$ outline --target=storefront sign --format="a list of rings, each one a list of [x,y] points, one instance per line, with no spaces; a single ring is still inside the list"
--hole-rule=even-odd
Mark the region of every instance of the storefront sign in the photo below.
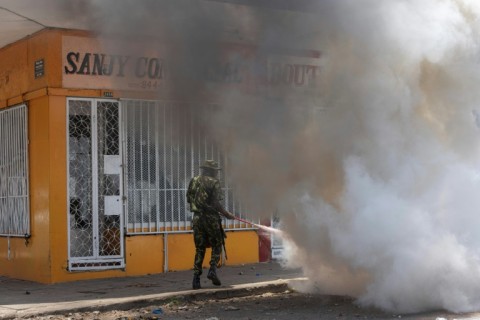
[[[65,36],[63,40],[63,86],[69,88],[148,91],[153,91],[167,95],[170,89],[174,88],[176,83],[182,84],[182,76],[207,86],[212,95],[233,89],[246,93],[266,95],[270,97],[303,96],[318,92],[318,79],[321,71],[319,56],[310,56],[306,54],[273,54],[265,53],[258,55],[254,46],[246,46],[225,44],[219,48],[217,61],[210,61],[206,64],[180,70],[175,70],[168,58],[166,48],[157,45],[154,49],[148,48],[149,44],[126,45],[105,43],[93,38]],[[141,48],[142,53],[128,52],[129,48]],[[175,51],[169,48],[170,55]]]

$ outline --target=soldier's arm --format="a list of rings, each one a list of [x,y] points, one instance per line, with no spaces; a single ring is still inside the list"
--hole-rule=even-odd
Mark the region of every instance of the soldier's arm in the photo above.
[[[186,195],[187,201],[190,205],[192,198],[192,187],[194,179],[195,178],[192,178],[189,183],[187,191],[187,197]]]
[[[217,212],[218,212],[223,216],[228,219],[234,220],[235,218],[235,216],[224,208],[219,202],[218,204],[215,208]]]
[[[235,216],[224,208],[221,202],[223,199],[223,194],[220,185],[219,181],[216,181],[214,188],[214,198],[213,196],[214,202],[214,207],[217,212],[223,216],[228,219],[235,219]]]

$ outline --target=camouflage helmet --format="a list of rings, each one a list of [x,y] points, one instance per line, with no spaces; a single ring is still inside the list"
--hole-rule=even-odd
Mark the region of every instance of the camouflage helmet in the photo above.
[[[204,168],[216,170],[221,170],[221,169],[216,161],[212,160],[205,160],[203,164],[199,167],[202,168]]]

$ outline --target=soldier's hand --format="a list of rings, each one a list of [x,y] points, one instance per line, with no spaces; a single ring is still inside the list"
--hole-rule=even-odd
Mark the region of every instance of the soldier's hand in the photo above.
[[[226,218],[231,220],[235,220],[235,216],[231,213],[227,211],[225,211],[225,216]]]

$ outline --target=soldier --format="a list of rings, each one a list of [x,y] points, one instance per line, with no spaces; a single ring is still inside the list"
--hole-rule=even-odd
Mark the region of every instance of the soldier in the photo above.
[[[216,269],[219,262],[222,248],[225,236],[221,223],[221,215],[229,219],[234,219],[233,215],[224,209],[220,202],[223,200],[223,196],[219,181],[217,177],[218,170],[222,170],[214,160],[207,160],[199,167],[203,170],[200,175],[195,177],[190,181],[187,193],[187,200],[190,205],[190,209],[194,214],[192,222],[193,228],[194,241],[196,249],[194,264],[194,276],[192,285],[193,289],[200,289],[200,276],[202,273],[202,266],[206,250],[206,248],[211,246],[212,250],[210,264],[210,268],[207,277],[215,285],[220,287],[221,283],[216,273]]]

